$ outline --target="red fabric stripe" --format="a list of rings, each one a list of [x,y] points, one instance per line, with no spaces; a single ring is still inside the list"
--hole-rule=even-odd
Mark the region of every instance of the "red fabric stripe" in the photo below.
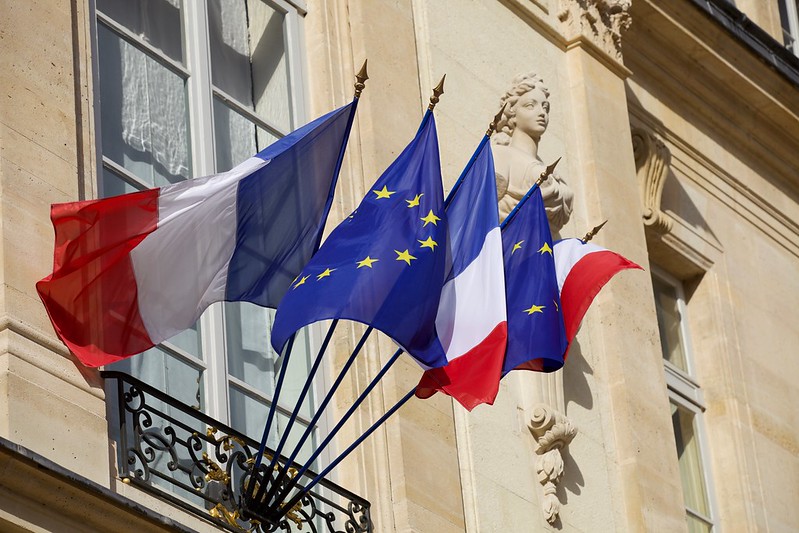
[[[565,325],[566,336],[570,346],[584,316],[595,297],[605,284],[618,272],[625,269],[643,269],[638,265],[618,254],[607,250],[588,253],[576,262],[565,279],[560,295]],[[568,345],[564,357],[568,354]]]
[[[57,334],[77,358],[86,366],[97,367],[136,354],[153,346],[139,314],[136,283],[129,252],[157,227],[159,188],[105,199],[52,205],[51,218],[55,231],[54,265],[52,274],[37,283],[36,287]]]
[[[494,328],[482,342],[463,355],[443,367],[427,370],[423,375],[416,389],[416,396],[423,399],[430,397],[439,390],[451,396],[470,412],[475,406],[484,403],[492,405],[498,392],[507,340],[507,322],[502,322]]]

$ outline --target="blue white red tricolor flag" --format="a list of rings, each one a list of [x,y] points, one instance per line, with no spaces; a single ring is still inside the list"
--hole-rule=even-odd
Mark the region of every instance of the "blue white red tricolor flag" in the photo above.
[[[331,202],[341,158],[355,111],[357,100],[298,129],[228,172],[164,187],[110,198],[52,205],[51,217],[55,230],[54,272],[36,285],[57,334],[82,363],[88,366],[101,366],[141,352],[192,326],[209,304],[219,301],[246,301],[273,308],[318,247]]]
[[[492,404],[498,391],[507,337],[507,330],[502,252],[502,239],[499,226],[494,165],[490,145],[486,136],[475,156],[473,164],[467,171],[446,210],[449,226],[452,264],[442,291],[436,321],[437,335],[445,351],[448,362],[446,366],[427,370],[417,386],[416,395],[421,398],[429,397],[439,390],[451,396],[469,410],[482,403]]]
[[[626,269],[642,269],[640,266],[618,254],[591,243],[586,243],[579,239],[571,238],[558,241],[554,244],[554,260],[567,340],[570,345],[578,331],[581,321],[595,297],[606,283],[619,272]],[[568,352],[568,346],[564,354],[564,360]]]

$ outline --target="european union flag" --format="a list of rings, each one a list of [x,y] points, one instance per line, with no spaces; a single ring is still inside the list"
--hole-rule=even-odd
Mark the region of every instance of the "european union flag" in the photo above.
[[[540,189],[536,189],[503,230],[502,235],[506,284],[508,335],[507,350],[503,367],[503,375],[517,368],[547,372],[558,370],[563,366],[567,342],[557,280],[553,251],[553,243]]]
[[[291,335],[304,326],[320,320],[341,318],[365,323],[385,333],[426,367],[439,367],[448,362],[435,330],[435,319],[445,274],[447,242],[447,223],[444,211],[438,145],[434,116],[428,111],[415,138],[375,183],[355,211],[335,229],[293,283],[278,307],[272,334],[273,347],[280,352]]]

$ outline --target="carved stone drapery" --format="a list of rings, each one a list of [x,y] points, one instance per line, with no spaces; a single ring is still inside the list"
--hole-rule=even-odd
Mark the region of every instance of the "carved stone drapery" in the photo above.
[[[662,194],[671,159],[670,152],[663,142],[649,131],[642,128],[633,127],[631,131],[636,168],[640,183],[644,208],[643,217],[645,225],[657,233],[662,235],[672,230],[672,219],[661,210]]]
[[[631,22],[629,11],[633,0],[561,0],[558,18],[562,25],[561,31],[569,40],[581,36],[587,38],[608,55],[620,62],[622,58],[621,41],[622,32],[628,28]]]
[[[538,456],[536,467],[539,482],[543,487],[542,510],[547,521],[551,524],[557,520],[561,504],[557,496],[557,486],[563,474],[564,466],[561,450],[570,443],[577,433],[577,429],[566,416],[545,404],[539,404],[534,407],[531,421],[529,428],[535,439],[537,446],[535,451]]]

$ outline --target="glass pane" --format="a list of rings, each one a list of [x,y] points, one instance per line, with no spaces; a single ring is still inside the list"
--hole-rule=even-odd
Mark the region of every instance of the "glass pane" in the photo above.
[[[244,433],[255,440],[260,441],[262,436],[269,408],[267,404],[234,386],[230,387],[230,401],[231,423],[232,427]],[[288,457],[293,451],[308,426],[296,419],[281,454]],[[280,412],[276,412],[276,430],[272,431],[267,441],[267,446],[272,449],[276,448],[288,424],[289,417]],[[296,461],[301,464],[312,454],[316,443],[315,433],[312,433],[301,448]]]
[[[104,167],[102,177],[102,197],[108,197],[117,196],[122,194],[126,194],[138,191],[138,189],[131,185],[125,180],[109,169]]]
[[[653,277],[653,284],[655,296],[659,332],[664,358],[682,370],[688,372],[681,330],[681,320],[676,289],[672,286],[658,279]]]
[[[686,506],[705,516],[709,516],[709,507],[705,487],[703,468],[698,440],[696,434],[695,422],[693,413],[672,403],[671,408],[674,433],[685,502]]]
[[[187,100],[184,80],[143,52],[122,39],[102,24],[98,24],[98,40],[100,72],[102,147],[103,154],[152,186],[161,186],[188,178],[190,173],[188,139]]]
[[[194,408],[203,411],[205,404],[203,382],[204,370],[187,363],[159,347],[155,347],[140,354],[107,366],[106,369],[120,371],[133,376],[156,388],[174,398]]]
[[[217,172],[223,172],[232,168],[255,154],[277,140],[277,137],[258,127],[252,122],[217,99],[214,99],[214,124],[216,144],[216,166]]]
[[[228,361],[228,372],[235,377],[245,382],[268,397],[272,397],[275,381],[275,365],[276,355],[269,342],[269,333],[275,311],[263,308],[250,303],[225,303],[226,337]]]
[[[97,0],[97,8],[104,14],[110,17],[174,60],[183,63],[181,11],[180,0]]]
[[[285,15],[263,0],[208,0],[208,11],[213,84],[234,98],[245,107],[253,110],[266,120],[287,131],[291,129],[290,93],[285,41]]]

